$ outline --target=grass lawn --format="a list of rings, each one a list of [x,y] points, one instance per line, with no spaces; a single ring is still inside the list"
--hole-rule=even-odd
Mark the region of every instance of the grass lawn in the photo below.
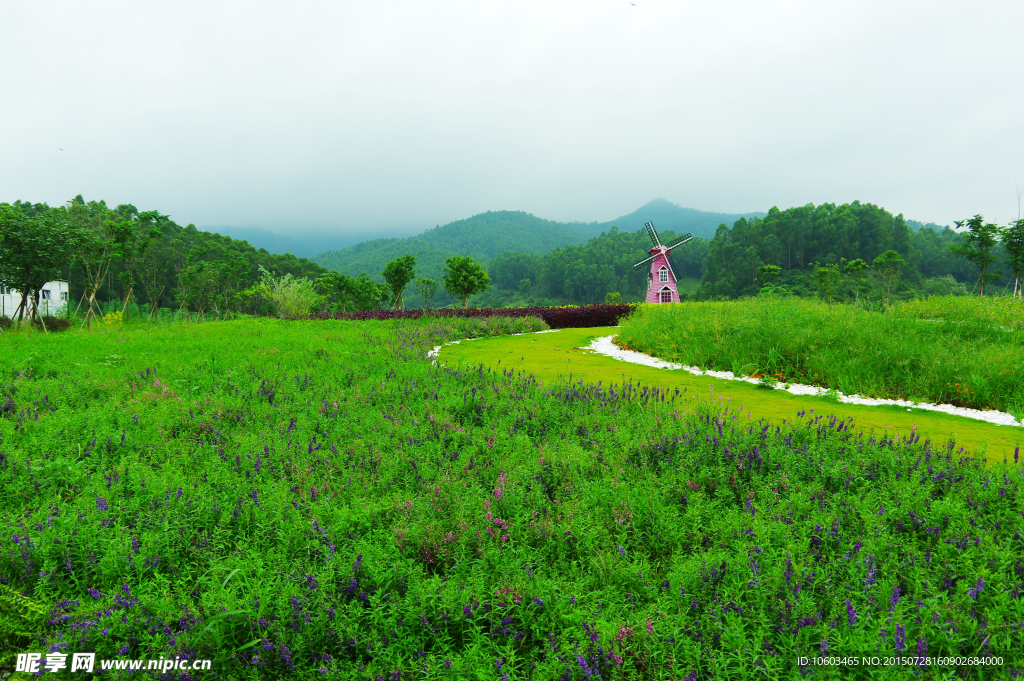
[[[853,408],[626,365],[575,351],[595,330],[484,339],[446,346],[436,365],[426,355],[435,346],[472,335],[535,331],[537,320],[350,321],[245,321],[104,329],[98,333],[13,334],[0,337],[0,675],[11,671],[19,653],[93,653],[101,660],[209,659],[210,672],[169,671],[157,678],[402,680],[793,679],[906,678],[1002,679],[1024,672],[1023,466],[963,457],[942,443],[964,421],[928,421],[933,441],[863,436],[827,413],[861,414]],[[986,658],[990,663],[803,666],[799,658],[825,654]],[[903,435],[907,418],[942,418],[880,410],[875,435]],[[111,678],[140,678],[114,669]]]
[[[685,390],[694,401],[717,401],[733,410],[740,410],[755,421],[764,418],[776,423],[797,419],[798,412],[811,412],[853,420],[853,428],[877,438],[907,438],[912,431],[940,447],[952,440],[973,455],[995,461],[1012,458],[1015,448],[1024,446],[1024,428],[992,425],[988,423],[931,411],[890,406],[867,406],[844,404],[823,397],[797,396],[781,391],[768,390],[746,383],[692,375],[686,372],[652,368],[628,363],[582,350],[596,337],[619,333],[619,329],[565,329],[557,332],[525,336],[503,336],[471,341],[444,347],[440,355],[445,362],[482,363],[493,368],[509,367],[532,374],[545,382],[562,377],[609,385],[631,382],[646,386]]]

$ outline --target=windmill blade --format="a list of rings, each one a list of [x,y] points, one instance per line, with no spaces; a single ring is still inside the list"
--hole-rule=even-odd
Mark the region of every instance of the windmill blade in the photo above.
[[[635,269],[639,269],[642,266],[650,262],[658,256],[658,254],[653,255],[648,258],[637,263],[633,266]]]
[[[674,240],[674,241],[666,247],[671,249],[683,244],[689,241],[693,238],[691,234],[686,234]]]
[[[655,245],[660,246],[661,244],[660,240],[655,230],[652,222],[648,221],[645,226],[650,237]]]
[[[666,252],[666,263],[672,275],[673,280],[677,283],[678,288],[678,277],[676,276],[674,264],[672,261],[670,253]]]

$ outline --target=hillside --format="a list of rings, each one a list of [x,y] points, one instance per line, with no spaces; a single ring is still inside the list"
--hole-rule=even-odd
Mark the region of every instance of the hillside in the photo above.
[[[324,252],[313,260],[326,268],[354,276],[364,271],[376,278],[388,261],[408,253],[417,256],[417,276],[440,278],[445,258],[454,255],[470,255],[486,263],[501,253],[509,250],[542,254],[564,245],[586,242],[587,236],[574,226],[542,219],[521,211],[490,211],[466,219],[439,226],[413,237],[381,239],[366,241],[344,249]]]
[[[389,260],[410,253],[417,257],[417,276],[440,279],[445,257],[458,254],[469,254],[486,264],[506,251],[543,255],[562,247],[582,244],[616,226],[622,231],[633,232],[640,230],[646,221],[653,221],[659,231],[690,232],[697,236],[711,238],[721,223],[730,225],[742,217],[764,216],[764,212],[743,215],[715,213],[680,207],[662,199],[657,199],[618,219],[600,223],[561,223],[543,219],[521,211],[503,211],[489,212],[434,228],[413,237],[377,239],[356,244],[347,248],[327,251],[312,259],[324,267],[354,276],[364,271],[374,278]]]

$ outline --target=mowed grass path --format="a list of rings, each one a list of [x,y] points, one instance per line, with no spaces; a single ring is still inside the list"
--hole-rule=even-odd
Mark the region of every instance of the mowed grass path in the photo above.
[[[746,383],[693,375],[686,372],[652,368],[617,360],[582,349],[595,338],[618,333],[617,328],[595,328],[591,329],[566,329],[553,333],[498,337],[469,341],[443,347],[440,356],[441,362],[483,364],[497,369],[510,368],[526,371],[545,381],[562,376],[605,385],[638,382],[642,385],[684,390],[698,401],[721,400],[733,409],[742,409],[754,420],[765,418],[777,423],[796,419],[798,412],[814,410],[815,414],[833,415],[843,420],[852,418],[855,429],[882,438],[907,437],[914,427],[922,439],[941,445],[952,439],[968,453],[994,461],[1012,458],[1015,447],[1024,446],[1024,428],[994,425],[981,421],[931,411],[891,406],[867,406],[839,403],[826,398],[793,395],[781,390],[769,390]]]

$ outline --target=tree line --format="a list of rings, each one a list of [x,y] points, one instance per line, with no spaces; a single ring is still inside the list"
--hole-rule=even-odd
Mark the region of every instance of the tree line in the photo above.
[[[124,319],[140,313],[153,318],[161,308],[204,316],[209,312],[219,319],[238,312],[267,313],[273,303],[266,295],[266,272],[293,279],[314,279],[327,271],[313,262],[287,254],[277,255],[251,246],[248,242],[199,230],[193,225],[182,226],[157,211],[141,211],[128,203],[111,208],[103,201],[86,201],[79,195],[63,206],[51,207],[44,203],[13,202],[0,204],[0,284],[23,293],[23,304],[16,317],[44,324],[39,312],[40,290],[50,280],[68,280],[74,297],[69,302],[69,312],[80,314],[90,327],[105,310],[116,309]]]
[[[111,208],[103,201],[86,201],[79,195],[63,206],[21,202],[0,203],[0,286],[22,292],[22,303],[12,316],[46,328],[47,321],[40,309],[41,291],[48,282],[67,279],[74,296],[65,309],[66,316],[77,317],[90,328],[106,313],[124,321],[136,316],[154,319],[167,308],[177,316],[222,319],[241,313],[298,317],[324,308],[342,312],[404,306],[407,288],[412,286],[428,304],[442,287],[465,307],[472,295],[490,287],[487,272],[470,256],[449,256],[445,262],[442,281],[415,277],[416,257],[407,255],[388,262],[381,273],[384,283],[372,280],[365,272],[356,277],[332,272],[302,257],[272,254],[245,241],[199,230],[193,225],[181,226],[159,211],[141,211],[128,203]]]
[[[698,300],[735,298],[759,293],[767,283],[803,295],[859,298],[868,272],[895,270],[900,275],[889,283],[896,289],[887,296],[990,292],[993,285],[1004,285],[1021,295],[1021,253],[1024,230],[1021,219],[1001,228],[978,216],[957,223],[957,229],[913,223],[874,204],[854,202],[846,204],[807,205],[781,210],[773,207],[763,218],[740,218],[730,227],[722,223],[710,241],[697,237],[671,254],[677,275],[700,283],[690,297]],[[593,303],[602,301],[610,293],[619,293],[626,300],[641,300],[646,292],[646,269],[634,270],[633,264],[643,259],[651,244],[644,230],[626,232],[613,228],[582,245],[565,246],[544,255],[508,251],[493,259],[488,270],[495,286],[509,297],[542,296],[562,302]],[[668,230],[661,235],[665,242],[678,236]]]

